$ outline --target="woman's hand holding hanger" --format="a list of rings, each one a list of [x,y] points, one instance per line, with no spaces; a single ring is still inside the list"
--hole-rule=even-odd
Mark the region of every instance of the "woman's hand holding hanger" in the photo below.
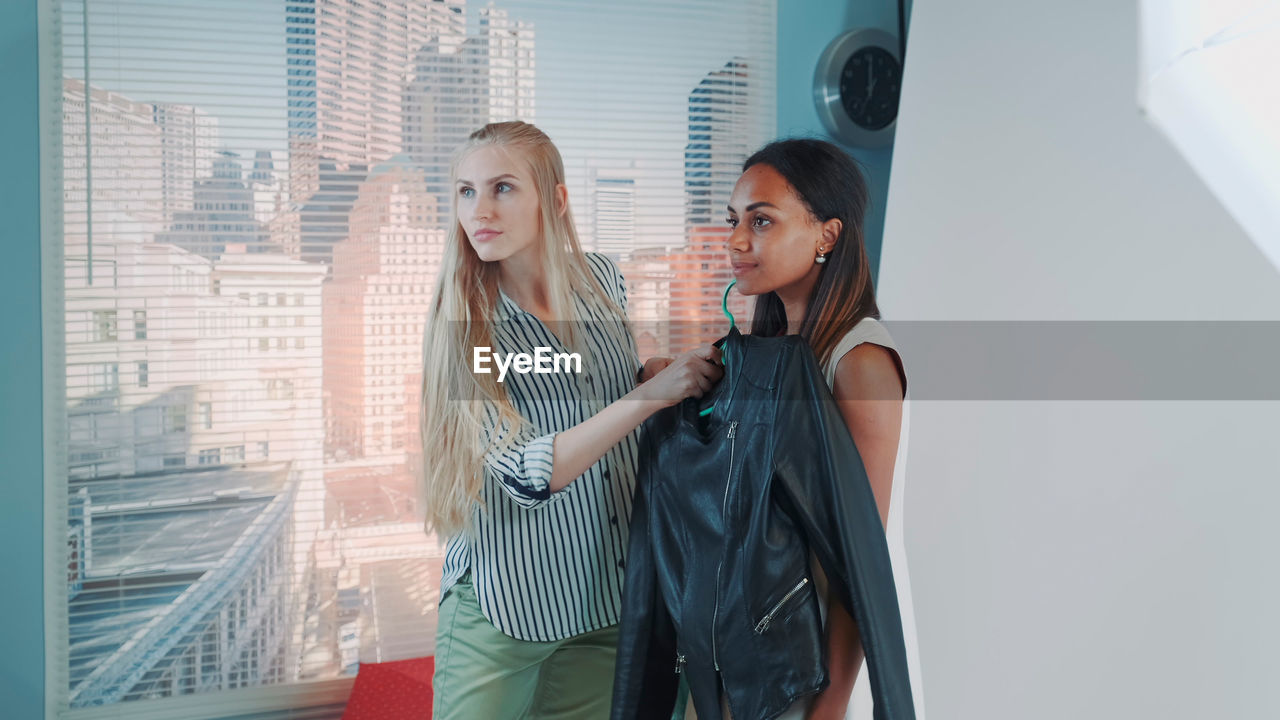
[[[653,357],[646,363],[641,379],[642,383],[634,392],[646,400],[658,403],[663,407],[672,406],[690,397],[701,397],[715,385],[723,375],[720,350],[710,344],[705,344],[672,358]]]
[[[549,485],[552,492],[558,492],[579,477],[624,437],[658,410],[678,403],[688,397],[700,397],[723,376],[719,349],[708,344],[677,356],[649,379],[624,396],[581,423],[556,435],[553,452],[553,471]]]

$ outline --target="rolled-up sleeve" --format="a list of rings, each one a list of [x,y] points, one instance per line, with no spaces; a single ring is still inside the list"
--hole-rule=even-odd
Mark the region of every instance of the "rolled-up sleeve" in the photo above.
[[[555,432],[538,435],[526,425],[513,441],[503,446],[492,447],[485,455],[484,464],[486,475],[496,481],[503,490],[520,506],[532,509],[554,500],[560,495],[550,492],[550,482],[553,470]],[[490,407],[486,412],[486,439],[493,437],[497,423],[498,411]]]

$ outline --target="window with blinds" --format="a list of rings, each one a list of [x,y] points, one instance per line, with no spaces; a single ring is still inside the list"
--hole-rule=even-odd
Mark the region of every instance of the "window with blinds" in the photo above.
[[[432,655],[443,542],[422,532],[412,478],[433,453],[416,435],[422,332],[449,221],[448,159],[469,132],[488,121],[523,118],[548,132],[564,156],[571,201],[584,246],[615,258],[626,276],[642,355],[676,352],[725,332],[720,295],[730,277],[723,244],[725,205],[744,158],[774,135],[775,0],[601,3],[584,0],[219,0],[41,0],[45,17],[47,116],[61,121],[60,155],[44,163],[61,196],[60,266],[45,269],[61,293],[65,355],[53,373],[65,376],[65,435],[54,440],[63,465],[49,522],[66,530],[47,556],[66,572],[65,596],[49,610],[54,703],[62,717],[312,717],[321,701],[340,702],[359,664]],[[747,303],[731,294],[741,324]]]

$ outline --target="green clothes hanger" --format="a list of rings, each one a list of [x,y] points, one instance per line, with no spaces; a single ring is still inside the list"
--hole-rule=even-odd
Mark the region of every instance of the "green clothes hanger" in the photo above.
[[[736,284],[736,279],[733,279],[725,288],[722,298],[722,310],[729,320],[731,329],[737,325],[734,317],[727,307],[727,300],[729,292]],[[700,412],[699,416],[704,417],[710,414],[715,408],[715,403]],[[729,355],[726,353],[722,355],[722,365],[727,366],[729,362]]]

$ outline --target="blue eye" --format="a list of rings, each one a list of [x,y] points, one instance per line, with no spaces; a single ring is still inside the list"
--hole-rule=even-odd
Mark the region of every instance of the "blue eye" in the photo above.
[[[514,188],[509,184],[504,182],[502,183],[497,183],[496,187],[499,193],[508,192]]]
[[[460,188],[459,193],[462,197],[466,198],[470,198],[474,193],[474,189],[469,187],[463,186],[465,187]]]

